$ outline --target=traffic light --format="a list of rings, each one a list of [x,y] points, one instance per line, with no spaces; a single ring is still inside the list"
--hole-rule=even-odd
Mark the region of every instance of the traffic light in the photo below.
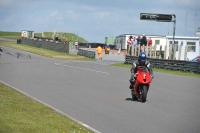
[[[156,21],[165,22],[171,22],[172,20],[172,15],[158,14],[156,20]]]

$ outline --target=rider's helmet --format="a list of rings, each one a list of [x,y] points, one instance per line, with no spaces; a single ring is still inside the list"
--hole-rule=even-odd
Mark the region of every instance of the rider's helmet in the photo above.
[[[138,62],[142,65],[144,65],[146,61],[146,56],[145,52],[141,52],[139,55]]]

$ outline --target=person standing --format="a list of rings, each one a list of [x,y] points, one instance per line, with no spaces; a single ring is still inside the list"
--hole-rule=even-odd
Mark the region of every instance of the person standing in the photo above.
[[[127,41],[127,54],[128,52],[131,56],[131,47],[133,39],[132,35],[131,37],[130,35]]]
[[[142,40],[139,34],[137,40],[137,45],[140,45],[140,47],[137,47],[137,50],[136,52],[138,55],[141,50],[141,40]]]
[[[98,59],[101,60],[102,60],[102,50],[103,50],[99,45],[96,49],[96,51],[98,55]]]
[[[137,42],[138,45],[141,44],[141,39],[140,35],[138,35]]]
[[[1,57],[3,50],[0,46],[0,57]]]
[[[132,36],[129,36],[129,39],[127,40],[127,44],[130,45],[132,44],[133,38]]]
[[[134,36],[132,43],[133,47],[135,45],[137,45],[137,40]]]
[[[142,45],[146,46],[147,44],[147,39],[144,33],[143,36],[141,40],[141,46],[144,46]]]
[[[148,41],[148,46],[152,46],[152,41],[151,36]]]

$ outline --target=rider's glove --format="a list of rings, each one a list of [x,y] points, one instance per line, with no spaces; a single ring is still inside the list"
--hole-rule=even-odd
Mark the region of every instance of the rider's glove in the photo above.
[[[135,73],[134,75],[135,79],[138,75],[138,73]]]

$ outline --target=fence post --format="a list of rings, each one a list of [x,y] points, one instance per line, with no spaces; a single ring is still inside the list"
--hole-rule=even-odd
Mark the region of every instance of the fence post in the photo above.
[[[132,55],[132,45],[130,45],[129,50],[129,55]]]
[[[137,56],[137,44],[134,46],[135,50],[134,56]]]
[[[159,58],[160,60],[162,57],[162,45],[160,45]]]
[[[167,46],[168,45],[165,45],[164,50],[164,59],[166,59]]]
[[[145,52],[144,47],[144,45],[142,45],[142,52]]]
[[[178,60],[180,60],[181,56],[182,46],[182,44],[179,48]]]
[[[152,44],[150,47],[150,59],[152,56]]]
[[[138,48],[137,56],[139,56],[140,52],[140,45],[139,43]]]
[[[156,52],[157,44],[155,44],[154,47],[154,58],[156,58]]]
[[[127,47],[127,52],[129,55],[129,49],[130,49],[128,44]]]
[[[185,60],[187,60],[187,52],[188,46],[185,46],[184,59]]]
[[[149,55],[148,50],[148,46],[149,45],[145,46],[145,52],[148,58]]]
[[[176,60],[176,47],[177,47],[174,43],[173,48],[174,46],[173,56],[173,60]]]
[[[169,45],[169,59],[172,59],[172,45],[173,44]]]
[[[134,54],[134,45],[132,45],[131,49],[132,47],[131,53],[132,57]]]

